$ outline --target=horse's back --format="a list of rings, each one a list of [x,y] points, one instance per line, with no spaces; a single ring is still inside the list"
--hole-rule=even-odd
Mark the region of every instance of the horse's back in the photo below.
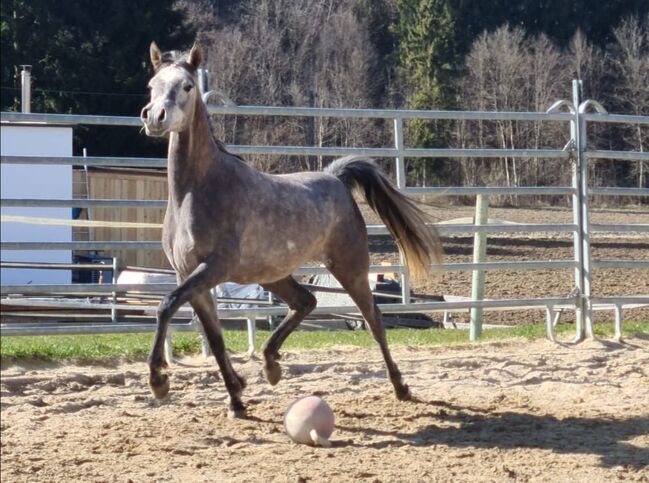
[[[248,212],[240,214],[246,217],[245,228],[240,241],[241,279],[256,278],[268,282],[289,274],[297,267],[309,260],[324,260],[333,245],[339,245],[338,240],[357,241],[364,245],[365,230],[362,217],[350,193],[342,182],[330,174],[317,172],[303,172],[283,175],[264,175],[254,186],[254,196],[250,198]]]

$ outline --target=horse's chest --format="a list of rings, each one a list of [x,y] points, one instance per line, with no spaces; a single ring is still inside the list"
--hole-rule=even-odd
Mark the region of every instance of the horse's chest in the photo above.
[[[197,235],[192,228],[191,220],[186,217],[175,214],[166,215],[163,230],[162,244],[164,252],[175,270],[182,275],[186,276],[193,271],[200,262],[199,244],[197,241]]]

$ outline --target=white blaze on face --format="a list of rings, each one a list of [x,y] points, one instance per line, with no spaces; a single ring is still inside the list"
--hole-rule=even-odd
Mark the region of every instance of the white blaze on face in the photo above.
[[[193,88],[194,84],[192,77],[184,68],[172,65],[168,67],[163,68],[150,82],[152,90],[152,104],[157,105],[153,112],[159,112],[163,107],[166,111],[167,120],[167,124],[169,131],[180,131],[184,126],[189,113],[185,112],[190,106],[189,102],[195,93]],[[186,90],[188,86],[192,86],[191,90]]]
[[[294,242],[290,240],[288,241],[287,242],[287,249],[290,251],[295,250],[296,246]]]

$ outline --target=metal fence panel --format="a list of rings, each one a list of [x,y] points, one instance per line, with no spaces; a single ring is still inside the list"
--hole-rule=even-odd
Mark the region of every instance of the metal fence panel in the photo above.
[[[393,119],[396,145],[388,148],[360,148],[285,146],[230,146],[230,150],[237,154],[302,155],[344,156],[349,154],[395,158],[398,188],[410,194],[431,194],[453,196],[484,195],[568,195],[576,202],[572,224],[543,224],[437,225],[438,233],[445,235],[485,233],[567,233],[575,238],[575,258],[571,260],[504,262],[450,263],[442,265],[445,270],[502,270],[573,269],[579,293],[566,297],[499,300],[411,303],[407,275],[401,265],[371,267],[372,272],[398,272],[403,274],[402,304],[381,305],[385,313],[416,311],[454,311],[475,308],[489,310],[541,308],[547,310],[548,320],[555,310],[569,308],[577,311],[578,319],[576,339],[592,333],[592,306],[597,303],[612,304],[616,310],[616,333],[621,330],[621,307],[633,304],[649,304],[649,297],[593,297],[590,291],[590,268],[646,269],[649,262],[630,260],[591,260],[589,234],[596,232],[618,232],[648,233],[649,225],[589,224],[588,195],[611,196],[649,196],[649,188],[588,187],[586,166],[589,159],[649,160],[649,152],[588,151],[586,144],[586,122],[649,124],[649,116],[612,115],[604,112],[600,105],[589,100],[581,103],[576,93],[571,101],[558,101],[547,113],[456,111],[421,111],[378,109],[332,109],[247,106],[208,107],[211,114],[250,116],[290,116]],[[576,160],[579,166],[571,187],[406,187],[404,158],[499,158],[508,157]],[[407,149],[403,142],[403,122],[411,119],[569,122],[573,149]],[[113,294],[129,292],[167,293],[175,284],[121,285],[76,284],[66,286],[2,285],[3,298],[11,294]],[[166,160],[157,158],[99,157],[53,157],[1,156],[2,164],[65,164],[69,165],[166,168]],[[139,118],[53,114],[27,114],[2,112],[0,116],[2,122],[38,123],[64,125],[140,126]],[[8,250],[28,249],[33,250],[67,249],[84,250],[160,249],[161,242],[110,241],[104,242],[31,242],[4,242],[2,248]],[[167,202],[160,200],[108,200],[2,199],[2,207],[164,207]],[[132,332],[153,330],[152,324],[95,324],[61,327],[34,324],[2,325],[2,335],[45,333],[81,333],[85,331]],[[254,318],[286,314],[287,307],[281,306],[218,312],[221,316],[237,318]],[[351,307],[318,307],[313,314],[349,313]],[[384,225],[369,225],[367,233],[372,236],[389,234]],[[300,267],[295,275],[328,272],[322,267]],[[177,330],[193,330],[191,324],[176,325]],[[126,309],[113,301],[108,307],[114,310]],[[599,113],[586,113],[589,106],[597,108]],[[570,113],[556,112],[566,106]]]

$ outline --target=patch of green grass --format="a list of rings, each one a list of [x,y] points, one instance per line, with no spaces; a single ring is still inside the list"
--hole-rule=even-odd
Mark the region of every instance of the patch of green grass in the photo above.
[[[0,337],[0,356],[3,364],[18,361],[22,359],[32,359],[48,361],[74,361],[85,362],[115,359],[138,360],[146,358],[152,345],[153,334],[124,334],[22,337]],[[375,347],[375,343],[369,331],[347,331],[343,330],[327,331],[296,331],[289,337],[283,347],[288,350],[324,349],[343,346],[364,347]],[[469,343],[468,330],[404,329],[391,329],[387,331],[390,346],[429,346],[463,344]],[[539,324],[497,329],[483,330],[481,342],[496,341],[520,338],[531,340],[545,337],[545,325]],[[194,333],[175,333],[173,337],[174,353],[178,355],[198,353],[200,349],[200,337]],[[243,331],[225,330],[226,345],[232,352],[242,352],[247,350],[247,333]],[[637,333],[649,334],[649,322],[631,323],[624,323],[624,335],[630,337]],[[597,324],[595,328],[597,336],[608,337],[613,336],[613,324]],[[574,326],[563,324],[557,327],[557,333],[564,336],[574,331]],[[269,336],[269,332],[259,330],[257,334],[256,346],[260,347]]]
[[[110,359],[139,359],[147,356],[152,345],[153,333],[145,334],[122,334],[76,335],[0,337],[0,355],[3,363],[23,359],[32,359],[52,361],[90,361]],[[200,339],[198,334],[190,333],[173,334],[174,353],[179,354],[185,354],[197,352],[200,348]]]

